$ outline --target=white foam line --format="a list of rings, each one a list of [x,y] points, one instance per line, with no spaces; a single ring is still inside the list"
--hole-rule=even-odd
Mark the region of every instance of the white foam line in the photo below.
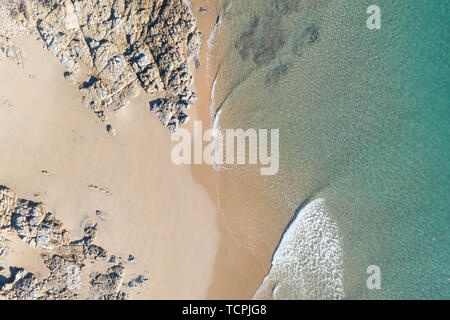
[[[215,40],[218,28],[221,25],[222,21],[222,16],[218,13],[217,21],[216,22],[213,29],[207,42],[208,47],[208,51],[206,56],[207,58],[207,62],[208,64],[210,57],[211,59],[211,52],[214,48],[214,40]]]
[[[218,76],[217,73],[213,81],[211,89],[210,98],[211,102],[210,107],[210,120],[211,118],[213,122],[213,126],[216,121],[217,113],[216,115],[215,104],[215,89],[217,81]],[[220,110],[219,111],[220,113]]]
[[[289,226],[283,235],[279,245],[273,256],[271,270],[255,294],[254,299],[344,299],[343,273],[342,269],[343,259],[343,252],[340,241],[339,229],[327,209],[324,199],[316,199],[301,210]]]

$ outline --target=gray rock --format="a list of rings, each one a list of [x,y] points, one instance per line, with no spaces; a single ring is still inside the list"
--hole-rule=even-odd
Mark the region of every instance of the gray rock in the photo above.
[[[139,276],[133,279],[128,282],[128,287],[132,288],[141,287],[145,286],[148,282],[149,279],[146,277],[142,275],[139,275]]]
[[[141,87],[150,95],[158,93],[168,96],[177,101],[192,84],[192,73],[189,67],[191,59],[199,67],[198,55],[202,39],[189,5],[183,0],[158,1],[160,0],[122,2],[99,0],[94,3],[86,0],[71,1],[31,0],[22,0],[24,10],[0,0],[0,8],[17,11],[18,15],[5,15],[4,23],[0,23],[0,32],[8,26],[22,24],[24,32],[33,34],[37,33],[48,51],[55,55],[66,68],[65,78],[75,83],[75,74],[81,77],[80,68],[85,69],[97,78],[96,85],[89,79],[83,81],[92,85],[80,87],[87,101],[86,105],[106,124],[108,123],[108,111],[117,111],[127,106],[131,94],[137,94],[136,85]],[[167,128],[174,130],[185,122],[173,118],[170,109],[161,109],[158,116]],[[11,41],[0,38],[0,47],[7,56],[20,64],[22,60],[20,52],[16,50]],[[170,114],[162,115],[165,111]]]
[[[95,270],[99,268],[105,268],[104,263],[109,255],[109,263],[115,263],[103,272],[97,272],[92,275],[88,288],[93,299],[111,299],[120,300],[129,298],[126,288],[131,288],[123,282],[126,266],[123,262],[123,258],[110,255],[101,247],[93,243],[98,232],[97,224],[93,223],[87,224],[84,229],[84,236],[81,240],[70,241],[67,231],[62,227],[62,223],[46,210],[44,205],[19,198],[8,188],[0,186],[0,256],[4,255],[7,250],[5,237],[14,236],[20,241],[24,241],[39,251],[44,264],[49,269],[49,275],[41,280],[32,273],[28,273],[22,268],[10,267],[10,277],[0,276],[0,297],[8,299],[69,299],[88,298],[80,296],[82,282],[81,281],[84,266],[89,263],[96,265]],[[146,279],[137,277],[133,283],[142,286],[146,284]],[[128,262],[136,261],[133,256],[129,254]]]

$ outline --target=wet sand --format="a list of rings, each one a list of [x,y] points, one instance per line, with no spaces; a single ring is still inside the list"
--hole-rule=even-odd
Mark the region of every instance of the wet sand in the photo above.
[[[207,295],[207,299],[250,299],[261,283],[268,269],[262,266],[259,259],[254,256],[251,249],[240,245],[230,234],[223,215],[219,213],[218,218],[218,226],[220,234],[220,242],[216,258],[213,276]],[[199,100],[193,109],[192,120],[201,119],[204,131],[212,127],[212,122],[210,109],[211,101],[211,89],[221,56],[214,56],[216,50],[209,51],[208,42],[217,20],[218,12],[214,1],[206,1],[192,0],[193,11],[197,19],[199,28],[203,34],[203,41],[200,56],[201,66],[195,71],[195,90],[199,96]],[[217,204],[218,198],[217,192],[218,172],[208,165],[197,165],[192,167],[192,173],[194,178],[207,189],[212,201]],[[240,223],[244,224],[248,223],[248,218],[244,213],[241,217]],[[244,194],[251,189],[242,186],[240,193]],[[218,49],[219,43],[211,41],[211,45]],[[206,11],[198,12],[201,5]],[[240,207],[237,202],[235,206]],[[267,262],[270,263],[270,256]]]

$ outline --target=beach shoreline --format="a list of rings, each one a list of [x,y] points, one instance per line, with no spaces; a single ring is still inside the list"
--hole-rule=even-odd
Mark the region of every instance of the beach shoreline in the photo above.
[[[72,238],[82,238],[86,223],[95,223],[98,233],[95,242],[113,255],[122,256],[132,254],[136,262],[127,266],[125,280],[142,274],[149,278],[148,285],[128,293],[130,299],[250,299],[260,284],[267,270],[249,248],[241,245],[231,236],[218,202],[218,172],[210,165],[177,166],[171,162],[171,151],[174,145],[170,133],[149,110],[148,102],[152,97],[142,90],[136,98],[131,98],[128,106],[108,115],[108,124],[115,130],[106,132],[103,121],[94,115],[83,103],[83,94],[71,79],[64,79],[66,72],[63,64],[32,35],[16,37],[13,42],[22,50],[20,63],[1,57],[0,62],[4,76],[0,81],[2,104],[0,121],[1,151],[0,184],[11,189],[21,198],[43,203],[56,218],[62,221]],[[192,120],[183,127],[192,132],[194,121],[202,121],[205,130],[212,127],[211,92],[219,60],[210,57],[211,33],[216,25],[218,12],[214,2],[194,1],[190,2],[199,29],[204,35],[199,55],[200,67],[191,66],[194,80],[192,90],[198,94],[198,101],[189,111]],[[40,258],[41,250],[18,243],[10,246],[9,256],[1,257],[4,265],[25,267],[27,271],[43,276],[47,271]],[[244,214],[241,223],[248,223]]]
[[[253,252],[252,248],[241,245],[232,235],[220,209],[218,189],[219,177],[219,172],[209,165],[192,165],[192,177],[207,189],[212,201],[216,202],[218,215],[217,219],[220,236],[220,241],[214,269],[214,273],[207,295],[207,299],[250,299],[257,290],[268,270],[267,266],[270,264],[270,257],[265,266]],[[213,96],[212,92],[217,70],[219,66],[221,57],[216,55],[221,49],[222,44],[212,37],[219,19],[220,9],[216,7],[218,1],[210,1],[205,4],[203,1],[193,0],[192,5],[199,29],[203,34],[203,41],[199,56],[201,63],[200,67],[194,72],[194,91],[198,93],[199,99],[193,109],[193,120],[200,120],[203,125],[203,130],[211,129],[214,117],[214,112],[211,108]],[[241,215],[240,224],[252,223],[246,215]],[[251,191],[251,186],[240,188],[242,195]],[[199,12],[200,5],[205,11]],[[239,207],[239,202],[233,204]]]

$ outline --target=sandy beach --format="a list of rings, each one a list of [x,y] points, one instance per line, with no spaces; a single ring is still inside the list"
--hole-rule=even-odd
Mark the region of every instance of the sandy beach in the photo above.
[[[0,128],[1,143],[0,170],[1,183],[25,198],[44,202],[74,236],[81,236],[83,220],[95,218],[97,209],[105,213],[105,220],[99,223],[99,244],[113,252],[134,254],[137,262],[131,272],[148,274],[150,284],[138,294],[138,298],[204,298],[210,282],[219,239],[216,208],[205,189],[192,178],[189,167],[175,166],[170,159],[171,142],[169,133],[148,110],[147,101],[143,95],[111,119],[118,133],[114,139],[108,135],[101,124],[81,103],[81,98],[74,87],[63,79],[63,69],[52,55],[44,50],[36,40],[24,39],[25,69],[20,69],[8,61],[2,60],[2,77],[0,86],[12,107],[2,109]],[[108,190],[110,195],[90,189],[88,185],[97,185]],[[10,261],[14,264],[21,261]]]
[[[0,219],[0,300],[201,300],[181,308],[167,308],[167,304],[155,303],[167,314],[185,315],[252,314],[272,316],[260,301],[224,308],[202,300],[216,300],[448,299],[448,174],[450,168],[448,142],[448,62],[447,30],[449,6],[445,1],[367,5],[357,1],[229,0],[88,0],[0,0]],[[223,142],[224,158],[212,165],[208,152],[217,152],[206,133]]]
[[[149,285],[130,293],[130,298],[147,299],[201,299],[250,298],[262,281],[264,271],[249,249],[242,247],[231,238],[217,206],[217,172],[209,165],[177,166],[170,161],[171,149],[175,143],[170,140],[170,134],[149,111],[147,94],[143,92],[124,109],[108,117],[117,134],[114,138],[108,135],[101,121],[81,103],[82,96],[75,86],[63,78],[64,68],[52,54],[42,48],[42,43],[28,36],[23,36],[17,42],[23,50],[23,69],[7,59],[0,60],[3,77],[0,81],[0,94],[7,103],[0,110],[0,163],[0,184],[8,187],[23,198],[43,203],[62,222],[73,238],[82,238],[85,221],[97,221],[99,231],[96,242],[111,253],[125,256],[132,253],[136,261],[127,268],[127,277],[143,274],[149,278]],[[203,42],[199,58],[202,65],[195,71],[194,91],[198,93],[198,102],[190,110],[191,121],[184,128],[193,131],[193,120],[202,120],[206,130],[211,126],[210,110],[212,81],[214,76],[214,61],[207,67],[208,40],[217,18],[217,12],[213,2],[192,1],[193,10],[203,35]],[[24,245],[15,245],[8,257],[9,264],[23,266],[29,271],[45,276],[46,268],[39,260],[37,251]],[[199,12],[200,4],[207,11]],[[102,219],[98,219],[97,212],[102,212]]]

